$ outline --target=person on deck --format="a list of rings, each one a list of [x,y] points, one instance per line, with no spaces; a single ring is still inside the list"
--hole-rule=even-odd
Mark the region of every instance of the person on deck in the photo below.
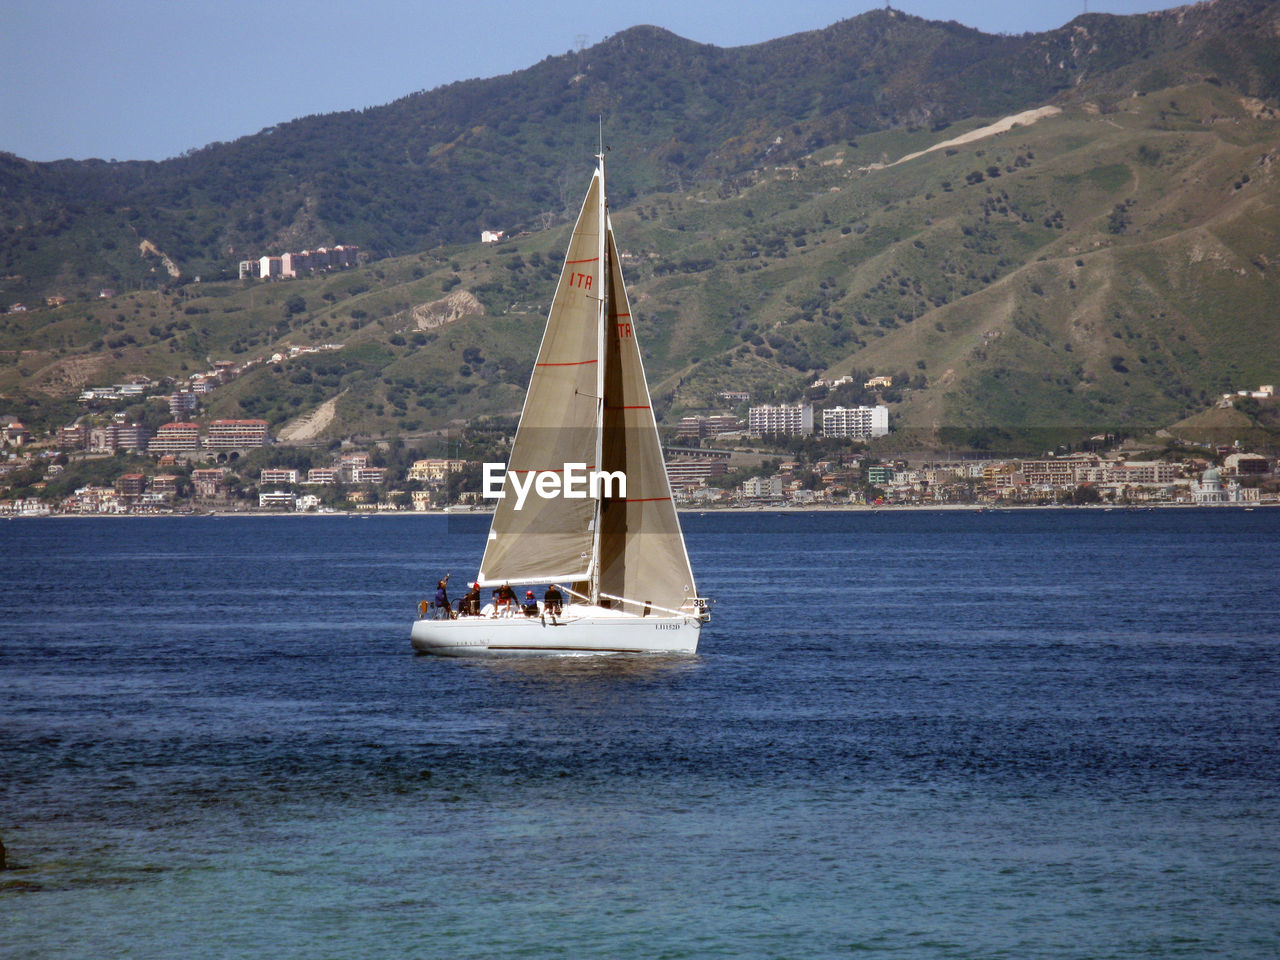
[[[472,584],[471,588],[464,596],[461,602],[461,607],[459,612],[464,615],[474,616],[478,616],[480,612],[480,587],[478,582]]]
[[[499,616],[508,617],[514,616],[518,603],[515,593],[509,583],[504,583],[498,590],[496,594],[496,611]]]
[[[550,585],[544,594],[544,614],[552,617],[553,624],[556,623],[556,617],[560,615],[562,607],[563,598],[558,585]]]
[[[419,619],[426,620],[431,605],[428,600],[424,599],[419,602]]]
[[[448,601],[446,585],[450,575],[446,575],[446,577],[438,582],[435,597],[436,619],[452,619],[452,613],[449,600]]]
[[[538,605],[534,595],[533,591],[527,589],[522,607],[523,614],[527,617],[535,617],[539,616]]]

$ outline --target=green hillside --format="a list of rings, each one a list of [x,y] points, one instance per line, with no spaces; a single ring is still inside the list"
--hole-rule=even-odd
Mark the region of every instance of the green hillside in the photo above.
[[[0,345],[15,361],[0,369],[0,411],[46,427],[74,417],[79,390],[137,375],[182,378],[219,360],[265,359],[208,397],[204,416],[263,416],[292,437],[415,434],[481,415],[517,413],[572,216],[588,181],[593,145],[564,146],[595,125],[552,119],[575,105],[539,91],[569,90],[607,117],[613,213],[656,404],[663,419],[717,408],[720,390],[749,390],[754,400],[810,398],[821,404],[872,399],[859,388],[809,391],[815,376],[893,374],[892,421],[918,443],[984,443],[1037,431],[1069,437],[1106,428],[1151,430],[1204,410],[1223,391],[1275,381],[1280,332],[1280,219],[1275,165],[1280,149],[1274,3],[1224,1],[1165,15],[1081,18],[1053,34],[998,38],[884,11],[760,46],[724,52],[642,27],[511,77],[451,86],[374,110],[305,120],[159,165],[0,162],[8,279],[0,303],[62,292],[66,305],[0,316]],[[218,279],[234,258],[323,242],[359,242],[383,257],[356,269],[277,283]],[[1048,104],[1056,110],[966,142],[991,122]],[[481,226],[526,232],[497,246],[475,243]],[[271,354],[321,343],[343,347],[270,363]],[[83,189],[116,195],[72,204],[64,194]],[[118,285],[117,297],[96,299],[103,285]]]

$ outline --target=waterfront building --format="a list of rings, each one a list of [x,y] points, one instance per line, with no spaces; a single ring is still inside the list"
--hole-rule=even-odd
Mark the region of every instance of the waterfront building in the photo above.
[[[459,472],[466,468],[467,461],[460,459],[427,458],[414,461],[407,473],[406,479],[427,482],[440,482],[446,480],[451,472]]]
[[[75,490],[73,496],[64,501],[64,509],[70,512],[84,514],[108,513],[113,514],[125,512],[125,506],[120,496],[114,489],[89,485]]]
[[[881,487],[886,486],[894,481],[894,467],[890,464],[875,464],[867,467],[866,474],[868,483]]]
[[[727,471],[727,459],[705,459],[681,458],[674,460],[668,460],[665,464],[669,482],[673,488],[683,489],[703,485],[712,477],[724,475]]]
[[[801,404],[759,405],[750,407],[748,420],[750,433],[755,436],[773,435],[804,436],[812,435],[814,430],[813,408],[811,404]]]
[[[118,477],[114,485],[115,492],[121,496],[130,499],[140,498],[146,488],[146,475],[139,473],[127,473]]]
[[[119,476],[115,483],[115,491],[122,496],[128,498],[136,498],[141,496],[145,490],[146,476],[140,473],[130,473]]]
[[[744,482],[741,486],[741,494],[744,498],[755,499],[765,498],[772,499],[780,499],[783,495],[783,480],[780,474],[768,477],[753,477]]]
[[[266,509],[282,509],[293,510],[295,506],[295,498],[293,494],[287,491],[275,491],[259,492],[259,508]]]
[[[202,499],[211,499],[220,496],[226,472],[225,468],[198,468],[192,470],[191,475],[194,497]]]
[[[1127,461],[1123,464],[1122,473],[1122,478],[1125,482],[1141,484],[1171,484],[1179,477],[1180,469],[1178,464],[1160,461],[1145,462],[1139,461]]]
[[[824,410],[822,414],[823,435],[829,437],[857,439],[869,439],[886,435],[889,431],[887,406],[877,405],[848,408],[840,406]]]
[[[1196,504],[1203,505],[1215,504],[1228,502],[1228,491],[1224,489],[1220,470],[1215,467],[1207,470],[1203,473],[1200,482],[1192,482],[1192,491],[1193,499]]]
[[[1258,490],[1254,488],[1243,488],[1236,479],[1232,478],[1224,483],[1221,470],[1214,467],[1203,472],[1200,482],[1192,481],[1191,486],[1192,500],[1198,505],[1206,505],[1254,502],[1258,501]]]

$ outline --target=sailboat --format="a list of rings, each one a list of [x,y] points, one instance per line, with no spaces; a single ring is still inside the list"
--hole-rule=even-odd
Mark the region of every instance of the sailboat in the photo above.
[[[709,603],[698,594],[668,480],[607,204],[604,155],[602,151],[573,231],[531,378],[475,584],[481,588],[556,585],[566,600],[558,614],[535,601],[536,615],[486,606],[481,614],[414,621],[409,638],[419,652],[453,656],[520,654],[695,653],[703,624],[709,620]]]

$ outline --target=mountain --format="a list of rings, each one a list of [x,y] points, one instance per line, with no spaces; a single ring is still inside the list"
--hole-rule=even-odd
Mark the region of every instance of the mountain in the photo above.
[[[263,414],[278,424],[336,398],[329,433],[426,429],[465,415],[515,410],[553,283],[566,219],[576,212],[601,118],[611,155],[612,203],[644,329],[647,367],[666,415],[716,406],[716,392],[738,385],[767,400],[799,397],[816,374],[895,373],[894,418],[943,443],[977,431],[1159,426],[1195,412],[1222,390],[1275,380],[1280,250],[1275,161],[1280,154],[1280,3],[1222,0],[1134,18],[1088,14],[1055,31],[1009,38],[883,10],[750,48],[718,49],[643,26],[508,76],[455,84],[364,111],[311,117],[160,163],[0,161],[2,305],[64,294],[67,306],[0,317],[0,340],[21,362],[0,377],[9,413],[57,418],[82,384],[132,372],[176,376],[219,356],[234,360],[291,343],[343,340],[346,351],[262,368],[218,393],[210,412]],[[358,243],[375,261],[357,270],[275,285],[227,280],[241,258],[332,243]],[[494,247],[473,242],[488,227],[526,236]],[[1048,107],[1005,132],[981,131],[1002,118]],[[95,302],[99,287],[130,292]],[[830,402],[866,398],[847,387]]]

